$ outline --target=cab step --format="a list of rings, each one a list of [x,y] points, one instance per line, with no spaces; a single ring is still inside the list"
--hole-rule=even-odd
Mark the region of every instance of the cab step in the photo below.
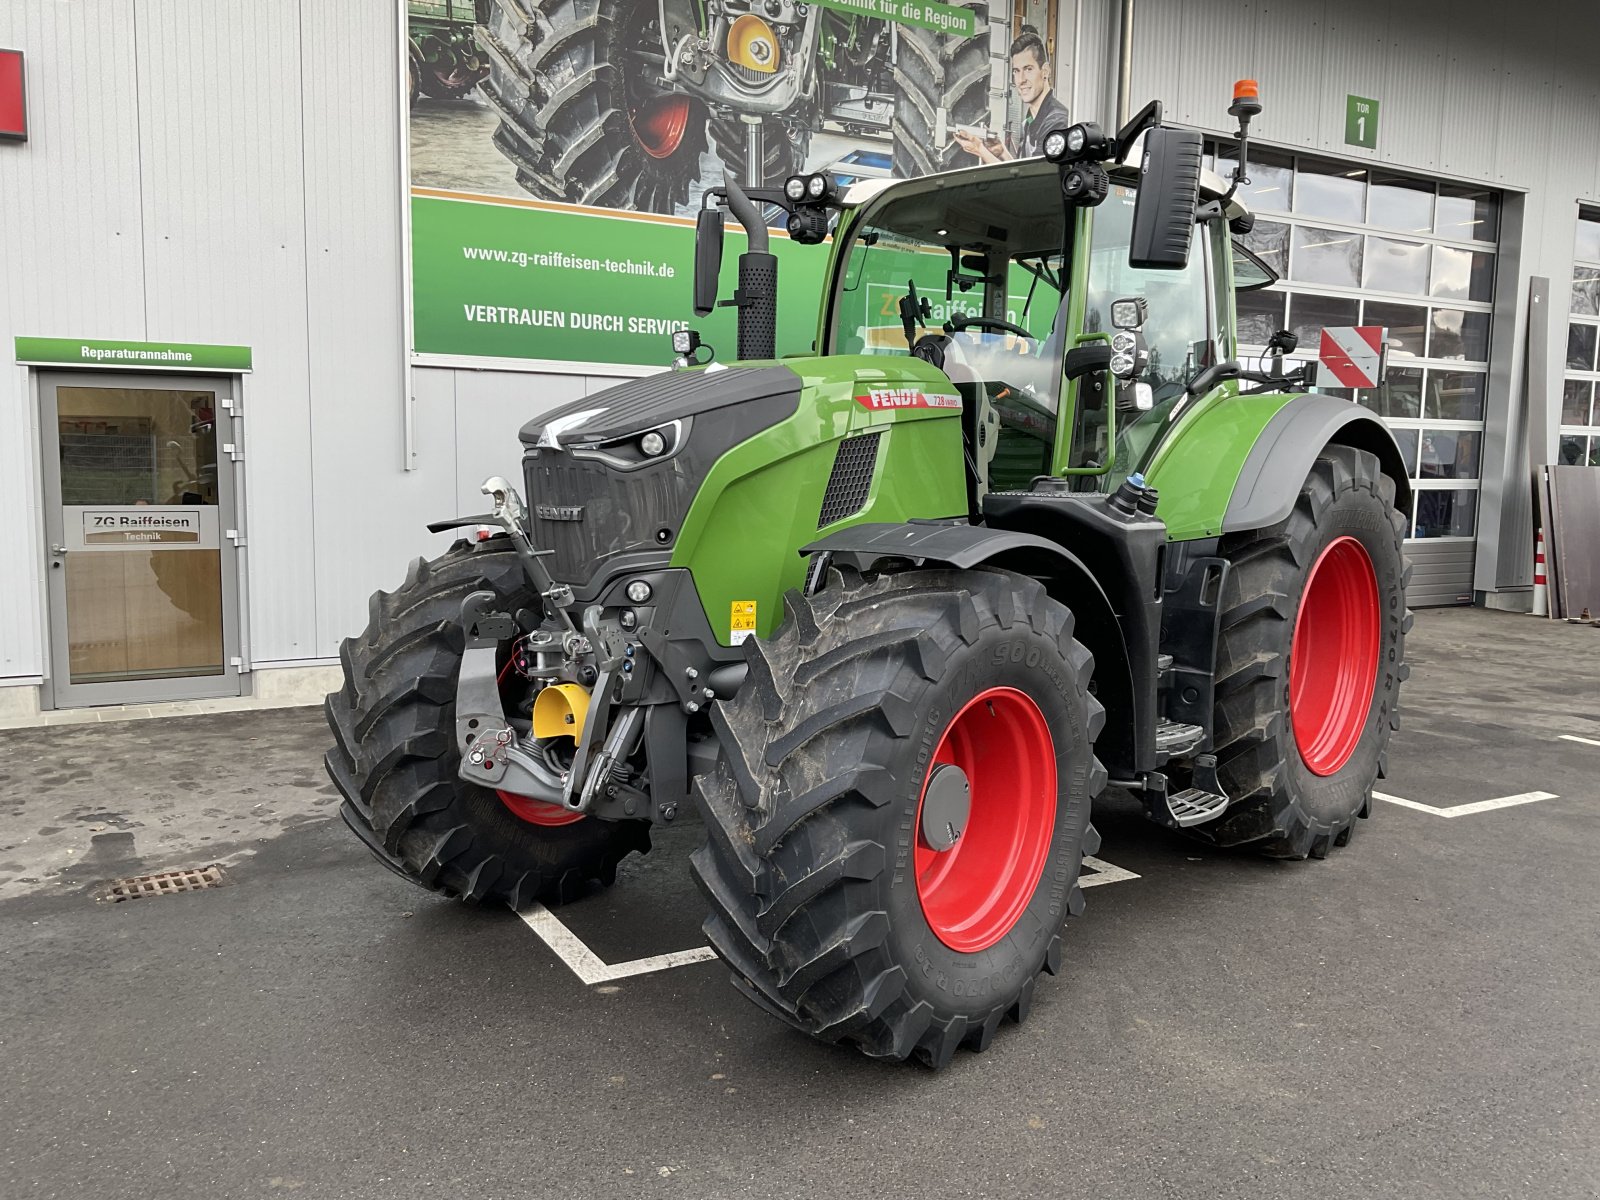
[[[1181,757],[1190,753],[1200,746],[1205,739],[1205,730],[1198,725],[1182,724],[1164,718],[1158,725],[1155,735],[1155,748],[1158,754],[1168,758]]]
[[[1219,817],[1228,807],[1228,796],[1195,788],[1189,788],[1180,792],[1169,794],[1166,799],[1168,811],[1174,823],[1182,828],[1201,824]]]

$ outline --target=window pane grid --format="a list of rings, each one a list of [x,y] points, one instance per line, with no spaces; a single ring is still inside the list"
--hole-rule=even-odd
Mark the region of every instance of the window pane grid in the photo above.
[[[1569,313],[1566,364],[1560,401],[1561,406],[1556,461],[1560,465],[1600,466],[1600,215],[1580,211],[1575,240],[1575,261]]]
[[[1266,169],[1258,174],[1252,154],[1252,184],[1241,198],[1258,217],[1256,228],[1241,240],[1276,269],[1282,278],[1272,289],[1238,297],[1240,358],[1263,358],[1266,340],[1277,327],[1295,330],[1302,338],[1294,363],[1315,359],[1319,328],[1334,325],[1381,325],[1389,330],[1388,374],[1384,388],[1355,390],[1326,385],[1316,390],[1353,399],[1382,416],[1395,435],[1414,485],[1411,538],[1471,542],[1475,537],[1499,214],[1498,195],[1492,189],[1423,180],[1374,166],[1264,150]],[[1600,326],[1600,272],[1581,286],[1595,301],[1591,310],[1574,305]],[[1222,144],[1211,144],[1214,169],[1225,178],[1233,163]],[[1581,453],[1591,450],[1586,433]]]

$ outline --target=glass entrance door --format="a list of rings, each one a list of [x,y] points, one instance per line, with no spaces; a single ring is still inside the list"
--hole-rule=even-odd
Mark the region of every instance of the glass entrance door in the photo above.
[[[42,376],[47,548],[53,695],[57,707],[238,695],[233,547],[234,501],[229,461],[218,449],[231,441],[231,381],[140,376]]]

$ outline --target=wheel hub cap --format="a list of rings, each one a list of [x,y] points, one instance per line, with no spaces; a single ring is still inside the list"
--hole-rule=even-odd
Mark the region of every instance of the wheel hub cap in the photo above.
[[[1055,824],[1057,780],[1055,752],[1048,725],[1036,702],[1018,689],[997,686],[980,693],[955,714],[938,743],[919,805],[914,863],[919,901],[931,929],[943,944],[958,952],[975,953],[995,945],[1011,931],[1033,898],[1049,854]]]
[[[1321,777],[1334,774],[1348,762],[1360,742],[1372,704],[1380,651],[1381,612],[1374,568],[1366,549],[1353,536],[1334,539],[1321,553],[1309,573],[1293,633],[1290,656],[1290,718],[1296,744],[1305,767]]]
[[[941,853],[952,848],[965,830],[970,811],[970,782],[960,767],[949,763],[937,763],[930,774],[927,788],[923,797],[920,827],[923,839],[931,849]]]

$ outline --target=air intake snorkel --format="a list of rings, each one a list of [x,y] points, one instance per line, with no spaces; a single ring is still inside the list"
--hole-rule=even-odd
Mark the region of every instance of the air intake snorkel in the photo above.
[[[748,249],[739,256],[737,289],[731,302],[738,310],[737,356],[741,360],[773,358],[775,353],[778,260],[769,250],[769,234],[761,213],[732,175],[725,171],[724,178],[729,209],[745,230],[748,238]]]

